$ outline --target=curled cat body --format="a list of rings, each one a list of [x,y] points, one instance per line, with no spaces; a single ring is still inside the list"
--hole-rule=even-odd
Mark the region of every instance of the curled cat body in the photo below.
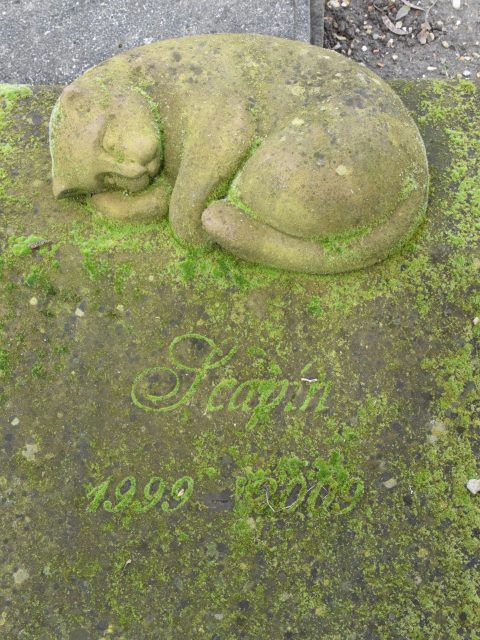
[[[161,41],[122,53],[93,68],[65,88],[52,113],[50,132],[54,193],[57,198],[86,192],[101,215],[127,220],[156,220],[167,214],[177,236],[186,243],[202,247],[215,243],[242,259],[274,267],[312,273],[334,273],[363,268],[387,257],[416,229],[425,211],[428,194],[428,169],[424,145],[417,128],[399,97],[374,73],[339,54],[299,42],[255,35],[208,35]]]

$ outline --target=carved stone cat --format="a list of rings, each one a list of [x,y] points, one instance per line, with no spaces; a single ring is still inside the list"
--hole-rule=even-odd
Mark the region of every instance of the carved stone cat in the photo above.
[[[275,267],[313,273],[333,273],[362,268],[387,257],[414,231],[425,211],[428,192],[428,170],[424,146],[417,128],[398,96],[371,71],[331,51],[298,42],[253,35],[208,35],[162,41],[125,52],[91,69],[63,90],[52,114],[50,135],[53,166],[53,189],[56,197],[87,192],[100,213],[119,219],[154,220],[168,214],[175,233],[186,243],[205,246],[213,241],[243,259]]]

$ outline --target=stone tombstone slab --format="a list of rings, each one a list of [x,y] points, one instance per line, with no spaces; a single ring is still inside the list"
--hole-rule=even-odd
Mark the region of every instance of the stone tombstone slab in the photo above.
[[[394,84],[418,125],[426,144],[431,176],[430,199],[425,219],[401,251],[365,270],[324,276],[281,271],[244,262],[217,248],[188,248],[177,240],[167,219],[154,223],[121,223],[99,217],[85,198],[56,200],[52,191],[47,125],[61,88],[2,85],[0,93],[0,362],[1,628],[4,638],[229,639],[475,638],[477,626],[479,501],[465,486],[479,472],[479,273],[478,90],[472,82]]]
[[[259,33],[320,44],[324,26],[318,24],[323,11],[315,8],[312,33],[310,26],[310,0],[174,0],[90,0],[84,3],[73,0],[13,0],[0,4],[0,77],[3,82],[22,83],[68,83],[90,67],[123,50],[162,39],[205,33]]]

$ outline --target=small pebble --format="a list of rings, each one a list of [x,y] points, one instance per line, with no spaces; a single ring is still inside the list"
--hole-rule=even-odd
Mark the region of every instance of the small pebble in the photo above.
[[[16,417],[11,421],[11,425],[13,426],[17,426],[20,422],[19,418],[17,417]]]
[[[75,316],[79,317],[83,317],[85,316],[85,312],[81,309],[80,308],[76,308],[75,312]]]
[[[431,434],[427,435],[427,441],[433,444],[438,441],[439,437],[446,432],[447,428],[443,422],[439,420],[431,420],[430,423]]]
[[[397,59],[398,61],[398,56],[397,54],[393,54],[392,56],[392,60],[396,61]]]
[[[479,318],[478,316],[473,319],[473,323],[474,325],[478,325],[480,322],[480,316]]]
[[[398,483],[397,479],[392,477],[383,483],[384,486],[388,489],[394,488]]]
[[[427,69],[429,71],[434,71],[438,68],[434,66],[428,66]]]
[[[28,572],[24,569],[23,568],[19,568],[13,575],[14,585],[19,586],[22,584],[30,577]]]
[[[480,492],[480,479],[471,479],[467,482],[466,486],[469,491],[474,495],[475,495]]]
[[[149,275],[148,277],[148,281],[151,282],[155,281],[154,280],[154,276],[153,275]]]
[[[116,310],[122,313],[126,310],[125,309],[124,305],[120,304],[119,303],[116,307]]]
[[[450,46],[449,42],[445,41],[442,41],[442,46],[446,49],[448,49]]]
[[[468,70],[464,70],[463,72],[463,76],[466,77],[467,77],[471,76],[471,72]]]
[[[461,0],[452,0],[452,7],[457,10],[459,10],[461,7]]]
[[[430,423],[432,435],[437,437],[445,432],[447,428],[445,424],[442,421],[438,420],[432,420]]]
[[[335,170],[338,175],[343,176],[349,175],[351,173],[351,169],[348,167],[344,165],[339,165]]]
[[[33,306],[36,306],[38,303],[38,299],[36,297],[32,297],[29,301],[29,304]]]
[[[220,613],[215,613],[214,616],[215,619],[219,621],[220,621],[224,618],[224,614]]]
[[[34,444],[26,444],[26,445],[22,451],[22,456],[29,461],[34,461],[35,459],[36,454],[39,452],[39,448],[37,444],[33,443]]]

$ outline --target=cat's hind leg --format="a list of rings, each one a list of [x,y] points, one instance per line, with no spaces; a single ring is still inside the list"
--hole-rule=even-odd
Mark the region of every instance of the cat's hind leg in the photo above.
[[[425,197],[421,192],[415,192],[408,198],[402,202],[389,220],[375,227],[368,234],[323,244],[318,241],[293,236],[282,232],[265,223],[256,220],[239,208],[226,200],[220,200],[212,203],[202,214],[202,224],[207,233],[222,247],[236,256],[251,262],[287,270],[307,273],[328,274],[345,272],[360,269],[371,265],[387,257],[412,233],[417,225],[412,224],[412,210],[417,212],[419,223],[425,208]]]
[[[323,274],[344,272],[363,268],[384,259],[412,234],[425,212],[428,193],[428,172],[424,147],[418,134],[405,142],[405,127],[397,117],[378,113],[373,116],[357,114],[329,120],[325,124],[320,120],[295,118],[288,124],[270,133],[244,163],[230,187],[226,199],[213,202],[202,214],[201,223],[206,232],[220,245],[234,254],[249,261],[288,270]]]

